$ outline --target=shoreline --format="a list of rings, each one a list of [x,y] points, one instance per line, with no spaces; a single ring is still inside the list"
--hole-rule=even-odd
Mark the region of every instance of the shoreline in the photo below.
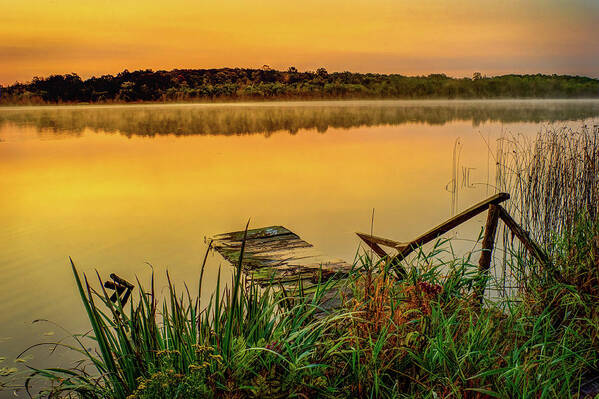
[[[0,104],[0,110],[41,109],[64,109],[69,108],[102,109],[126,107],[132,108],[149,107],[231,107],[316,107],[320,105],[335,106],[352,106],[387,105],[391,106],[400,105],[407,105],[430,106],[449,104],[461,105],[459,104],[469,105],[478,103],[497,104],[523,103],[528,104],[535,103],[554,104],[567,103],[592,103],[599,102],[599,97],[577,98],[515,98],[465,98],[453,99],[447,98],[387,99],[383,98],[371,99],[366,98],[350,99],[339,98],[331,99],[308,99],[304,100],[292,99],[277,99],[258,101],[248,101],[244,100],[236,101],[187,101],[183,102],[171,101],[162,102],[154,101],[141,102],[69,103],[25,104]]]

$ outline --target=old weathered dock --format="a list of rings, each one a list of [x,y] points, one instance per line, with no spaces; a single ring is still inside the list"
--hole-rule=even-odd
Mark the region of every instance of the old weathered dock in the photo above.
[[[491,264],[497,228],[499,220],[503,221],[512,234],[519,239],[531,256],[543,267],[553,273],[555,272],[546,253],[512,217],[500,204],[506,201],[511,197],[508,193],[498,193],[463,211],[414,239],[408,242],[399,242],[387,238],[377,237],[363,233],[357,233],[361,240],[367,244],[379,257],[385,258],[401,271],[405,273],[400,265],[400,261],[417,248],[437,238],[483,212],[488,211],[481,245],[482,249],[478,267],[481,275],[488,274]],[[477,287],[477,295],[482,299],[485,287]],[[383,247],[391,248],[391,252],[386,251]],[[558,281],[561,276],[557,275]]]
[[[262,228],[248,230],[244,250],[242,262],[242,270],[255,281],[262,285],[266,285],[271,283],[284,284],[297,282],[301,279],[304,283],[313,284],[326,280],[345,277],[351,269],[351,265],[341,259],[335,258],[322,254],[311,244],[303,240],[296,234],[282,226],[270,226]],[[215,236],[212,240],[212,247],[230,263],[234,265],[238,263],[245,231],[236,231]]]
[[[265,285],[273,283],[278,284],[289,284],[301,281],[306,284],[314,284],[334,278],[344,278],[353,267],[345,261],[324,255],[294,233],[282,226],[271,226],[247,231],[242,267],[243,272],[259,283]],[[488,211],[479,263],[480,274],[488,274],[491,262],[498,222],[500,219],[524,245],[527,250],[543,267],[551,269],[551,265],[546,254],[515,221],[500,204],[511,198],[508,193],[498,193],[474,205],[407,243],[357,232],[360,239],[380,257],[389,262],[401,272],[405,273],[401,265],[401,260],[416,249],[437,238],[484,211]],[[245,231],[236,231],[215,236],[212,241],[212,248],[218,252],[229,262],[234,265],[238,263]],[[482,298],[484,286],[478,288],[478,295]],[[384,246],[392,250],[387,251]]]
[[[468,220],[489,209],[493,213],[498,205],[511,197],[506,193],[498,193],[472,206],[440,224],[414,239],[408,242],[400,242],[385,238],[373,236],[365,233],[356,233],[379,257],[388,257],[397,262],[419,247],[437,238],[455,228]],[[495,226],[488,226],[487,230],[493,230],[492,234],[494,238],[497,215],[490,216],[491,224],[495,223]],[[389,253],[381,247],[387,247],[395,250],[395,253]]]

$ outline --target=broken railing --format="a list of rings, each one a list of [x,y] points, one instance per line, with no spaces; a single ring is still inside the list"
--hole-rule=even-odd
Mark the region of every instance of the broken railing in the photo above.
[[[409,242],[400,242],[363,233],[356,233],[379,257],[387,259],[405,275],[405,271],[399,263],[409,254],[416,249],[453,229],[483,212],[488,210],[482,243],[482,250],[479,262],[479,272],[488,273],[491,262],[498,222],[500,218],[510,230],[522,243],[531,255],[545,268],[550,269],[550,261],[543,249],[530,238],[529,233],[524,230],[500,204],[510,198],[509,193],[498,193],[474,205],[421,235]],[[383,247],[391,248],[397,252],[395,254],[387,252]]]
[[[346,277],[353,267],[345,261],[322,254],[311,244],[303,240],[296,234],[282,226],[270,226],[256,229],[220,234],[212,238],[211,247],[218,252],[231,264],[239,263],[241,247],[244,248],[241,270],[253,280],[262,285],[296,283],[301,280],[307,284],[318,284],[329,279]],[[527,232],[518,224],[500,204],[511,198],[508,193],[499,193],[469,208],[409,242],[400,242],[363,233],[356,234],[380,257],[388,261],[402,273],[406,274],[400,262],[414,250],[446,233],[483,212],[488,211],[482,244],[482,251],[479,263],[480,273],[488,273],[491,262],[498,222],[500,218],[532,255],[545,267],[549,267],[550,263],[546,254],[529,236]],[[482,298],[483,287],[478,288],[477,293]],[[383,247],[391,248],[395,253],[386,251]]]

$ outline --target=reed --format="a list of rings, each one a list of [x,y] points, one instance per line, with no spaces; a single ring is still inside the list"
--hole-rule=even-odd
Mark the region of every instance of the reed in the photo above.
[[[577,129],[553,126],[546,127],[540,131],[535,139],[531,140],[521,136],[504,137],[498,141],[497,154],[496,186],[499,190],[510,192],[512,199],[507,206],[509,211],[537,242],[550,253],[558,251],[560,237],[571,235],[581,214],[587,215],[592,220],[597,217],[599,209],[599,126],[584,125]],[[503,246],[507,251],[502,266],[508,265],[511,273],[505,276],[510,281],[504,285],[504,292],[508,286],[522,287],[529,280],[531,273],[539,273],[536,263],[525,259],[523,249],[512,238],[508,231],[504,229],[503,236]]]
[[[318,284],[313,295],[302,295],[301,287],[295,292],[268,287],[263,290],[241,275],[238,266],[229,285],[218,283],[210,300],[203,304],[186,290],[178,292],[169,280],[166,297],[157,298],[152,278],[149,291],[142,288],[127,307],[112,303],[104,289],[96,290],[74,264],[70,265],[94,334],[74,337],[82,345],[71,348],[80,352],[97,372],[85,368],[32,370],[27,386],[35,379],[47,382],[48,388],[39,394],[44,397],[125,398],[288,397],[384,397],[533,398],[576,397],[585,387],[584,380],[598,365],[599,317],[593,309],[598,296],[597,272],[599,264],[599,221],[586,216],[576,219],[575,228],[563,235],[552,259],[569,280],[565,283],[538,275],[516,301],[499,300],[481,305],[474,289],[488,277],[479,275],[475,252],[457,258],[447,240],[438,241],[429,251],[420,250],[404,264],[408,275],[399,277],[386,262],[372,260],[367,252],[357,258],[354,271],[347,280]],[[319,306],[323,294],[337,288],[346,296],[342,307],[326,313]],[[575,288],[570,281],[576,277],[585,290]]]
[[[41,396],[60,397],[67,395],[95,398],[126,398],[132,395],[143,397],[201,397],[215,391],[226,392],[233,389],[228,383],[238,380],[244,391],[257,391],[265,389],[261,381],[274,364],[282,375],[312,375],[319,365],[309,363],[308,355],[327,326],[323,321],[314,321],[312,316],[323,292],[330,287],[324,283],[318,286],[309,298],[288,297],[260,287],[243,277],[239,265],[230,285],[223,289],[220,278],[208,303],[201,304],[199,297],[193,298],[187,289],[182,293],[178,292],[168,278],[168,295],[161,302],[156,296],[152,271],[150,290],[145,290],[138,280],[139,296],[125,308],[119,300],[113,304],[98,275],[100,290],[95,290],[85,275],[81,275],[71,260],[72,271],[93,332],[90,336],[74,336],[78,346],[61,345],[82,354],[97,372],[90,376],[82,366],[72,369],[56,368],[33,371],[24,384],[28,392],[32,381],[40,377],[50,382],[49,389],[41,392]],[[310,386],[295,381],[288,390],[309,390]],[[85,340],[91,340],[96,350],[90,351]]]
[[[514,140],[504,140],[498,148],[499,157],[498,168],[498,186],[504,189],[508,189],[512,196],[511,204],[515,207],[521,221],[537,239],[547,247],[551,246],[552,234],[559,234],[572,227],[579,213],[586,212],[592,218],[597,216],[599,204],[599,126],[589,126],[585,125],[577,129],[551,127],[543,129],[533,141],[527,141],[522,138]]]
[[[45,389],[31,393],[39,397],[62,397],[134,399],[236,397],[389,397],[524,398],[583,397],[595,393],[588,381],[599,376],[599,315],[595,309],[599,298],[599,218],[597,206],[599,183],[599,132],[596,126],[577,130],[549,129],[532,142],[515,139],[502,141],[498,153],[498,185],[512,191],[512,212],[550,253],[552,272],[541,269],[507,238],[504,247],[511,256],[504,259],[503,267],[515,270],[520,289],[481,304],[475,288],[484,285],[496,290],[505,290],[505,281],[479,274],[476,250],[457,257],[448,240],[439,240],[426,252],[422,248],[401,262],[408,274],[400,275],[384,260],[373,260],[366,251],[356,259],[353,272],[344,280],[320,282],[307,293],[301,285],[291,290],[274,286],[262,288],[242,274],[243,244],[232,280],[226,285],[219,278],[210,300],[201,302],[203,266],[196,298],[186,288],[179,292],[168,278],[168,292],[163,298],[156,295],[153,272],[147,291],[138,280],[137,296],[126,306],[111,301],[100,280],[94,285],[71,262],[72,272],[93,333],[73,336],[77,345],[53,344],[80,353],[86,361],[73,368],[32,369],[24,384],[29,393],[35,380],[44,382]],[[339,308],[326,311],[319,306],[329,291],[337,289],[344,300]]]

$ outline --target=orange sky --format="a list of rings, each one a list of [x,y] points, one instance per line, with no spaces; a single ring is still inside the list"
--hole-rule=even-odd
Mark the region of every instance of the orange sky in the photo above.
[[[83,77],[143,68],[156,69],[230,67],[259,67],[265,64],[281,70],[293,65],[302,70],[324,67],[331,71],[350,71],[413,74],[446,73],[453,76],[471,76],[475,70],[490,75],[506,73],[561,73],[599,76],[599,42],[596,30],[599,22],[599,0],[455,0],[451,1],[361,0],[312,0],[292,1],[270,0],[144,0],[0,0],[0,84],[7,84],[53,73],[77,72]]]

